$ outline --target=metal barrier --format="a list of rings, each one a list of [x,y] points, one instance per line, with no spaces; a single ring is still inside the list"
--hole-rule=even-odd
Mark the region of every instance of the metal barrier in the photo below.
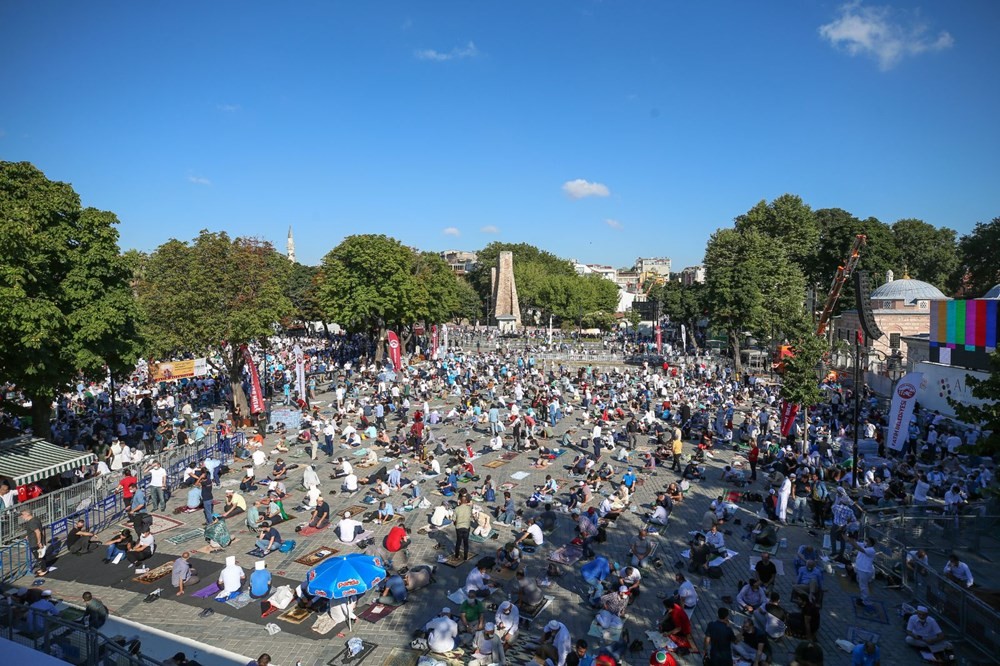
[[[882,557],[875,558],[876,568],[892,580],[899,580],[901,585],[912,597],[916,604],[925,605],[932,610],[939,622],[951,628],[962,641],[989,656],[1000,654],[1000,613],[975,595],[972,591],[956,584],[936,571],[922,567],[907,568],[907,552],[921,548],[943,550],[937,546],[945,544],[948,551],[958,547],[956,539],[962,539],[961,535],[981,535],[981,529],[970,527],[983,517],[968,517],[968,526],[955,521],[962,516],[945,516],[922,518],[897,516],[894,522],[877,525],[871,522],[863,527],[866,536],[872,536]]]
[[[30,570],[31,558],[26,540],[22,540],[11,544],[0,546],[0,581],[10,580],[19,578],[27,574]]]
[[[27,606],[10,602],[5,599],[0,602],[0,635],[9,640],[79,666],[162,666],[162,662],[142,655],[141,645],[119,637],[111,638],[92,628],[85,621],[72,619],[82,615],[81,611],[71,608],[59,615],[44,615],[31,612]]]

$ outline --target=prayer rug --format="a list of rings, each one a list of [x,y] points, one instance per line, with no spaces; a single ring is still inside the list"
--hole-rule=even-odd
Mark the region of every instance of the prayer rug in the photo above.
[[[315,550],[294,560],[297,563],[311,567],[321,562],[327,558],[340,552],[339,549],[328,547],[323,547]]]
[[[470,534],[469,538],[471,542],[486,543],[490,539],[499,534],[498,533],[497,529],[493,529],[488,536],[485,537],[474,534]]]
[[[583,552],[582,547],[572,544],[568,544],[557,549],[551,553],[548,560],[560,564],[572,566],[582,558]]]
[[[362,515],[366,511],[368,507],[363,504],[356,504],[340,512],[341,517],[345,513],[349,511],[353,517],[357,517]]]
[[[364,661],[374,652],[378,645],[367,641],[362,641],[362,650],[356,655],[352,656],[349,647],[346,647],[328,662],[328,666],[356,666]]]
[[[186,531],[164,538],[164,540],[174,545],[177,545],[200,538],[204,538],[204,529],[194,529],[192,530]]]
[[[515,460],[519,456],[519,452],[511,451],[507,451],[500,455],[500,459],[509,462]]]
[[[511,482],[505,482],[499,485],[499,489],[501,492],[506,491],[510,491],[519,486],[519,484]]]
[[[516,575],[515,570],[506,568],[495,569],[491,575],[494,580],[499,581],[511,581],[515,579]]]
[[[221,588],[214,582],[209,585],[195,592],[190,596],[197,598],[206,599],[210,597],[213,597],[221,591]]]
[[[739,491],[729,491],[727,495],[727,501],[731,503],[738,504],[742,497],[742,493]]]
[[[358,613],[358,617],[370,623],[376,623],[387,616],[395,610],[399,606],[395,606],[376,602],[367,607],[364,611]]]
[[[589,629],[587,635],[601,639],[605,643],[612,643],[620,640],[621,635],[624,628],[624,624],[620,624],[607,628],[603,628],[595,619],[591,624]]]
[[[297,625],[302,623],[308,619],[312,614],[311,610],[304,608],[300,608],[296,606],[289,609],[280,615],[277,616],[277,619],[288,623]]]
[[[255,558],[261,558],[279,551],[276,549],[272,550],[267,554],[262,550],[258,548],[254,548],[253,550],[247,552],[247,556],[248,555]]]
[[[133,581],[148,584],[153,583],[166,576],[172,573],[173,562],[169,562],[160,565],[147,572],[133,578]]]
[[[510,474],[511,478],[519,481],[524,479],[531,475],[529,472],[520,471]]]
[[[778,548],[778,543],[770,547],[766,547],[759,544],[755,544],[752,548],[753,552],[761,553],[766,552],[772,555],[776,555]]]
[[[155,514],[151,514],[152,521],[151,534],[156,535],[176,528],[184,524],[182,521],[162,515]],[[121,528],[132,528],[133,523],[131,521],[121,524]]]
[[[770,561],[775,565],[776,571],[778,576],[783,576],[785,575],[783,563],[781,560],[773,559]],[[755,571],[755,565],[762,559],[758,556],[750,556],[749,561],[749,567],[751,571]]]
[[[855,644],[863,643],[869,641],[877,644],[880,639],[880,633],[870,631],[854,626],[849,626],[847,630],[847,640]]]
[[[569,449],[560,449],[556,451],[552,454],[555,458],[557,458],[563,455],[569,451]]]
[[[478,557],[478,553],[474,551],[470,550],[468,558],[464,560],[454,557],[454,555],[450,556],[444,561],[442,563],[452,568],[457,568],[461,566],[467,562]]]
[[[851,596],[851,602],[857,619],[876,622],[888,625],[890,623],[887,611],[883,602],[870,599],[867,606],[861,604],[859,596]]]
[[[421,656],[427,655],[427,651],[420,651],[409,648],[403,648],[397,647],[392,649],[383,661],[381,666],[417,666]]]
[[[358,457],[367,456],[368,452],[368,448],[359,448],[351,452],[351,456]]]
[[[536,619],[541,612],[545,609],[550,602],[554,600],[554,597],[550,596],[545,596],[541,602],[533,606],[526,605],[520,609],[522,619],[527,619],[532,620]]]
[[[228,600],[224,603],[238,610],[244,608],[252,602],[252,598],[249,592],[243,591],[236,597]]]
[[[305,537],[311,536],[329,528],[329,523],[325,526],[320,528],[310,527],[307,525],[302,528],[298,533],[300,536]]]
[[[211,544],[207,544],[194,550],[194,552],[197,552],[205,554],[215,554],[213,553],[223,552],[226,548],[216,547]],[[231,546],[234,543],[239,540],[234,538],[230,543]]]
[[[495,460],[484,464],[483,467],[492,469],[496,469],[505,465],[508,464],[508,461],[502,460]]]

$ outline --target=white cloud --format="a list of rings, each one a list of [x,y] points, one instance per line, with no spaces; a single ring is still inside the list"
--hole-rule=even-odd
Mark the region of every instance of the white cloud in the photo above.
[[[217,104],[217,110],[229,113],[237,112],[241,110],[241,105],[237,104]]]
[[[604,221],[606,225],[615,230],[620,230],[624,228],[621,222],[615,219],[611,219],[609,218]]]
[[[434,49],[420,49],[415,51],[414,54],[417,59],[440,62],[477,57],[480,53],[473,41],[469,41],[465,46],[460,47],[456,47],[446,52],[438,51]]]
[[[498,234],[499,230],[497,226],[491,225],[487,225],[480,228],[480,232],[486,234]]]
[[[453,236],[457,237],[461,235],[460,231],[457,227],[451,226],[443,229],[442,233],[446,235]]]
[[[874,6],[864,6],[859,2],[851,2],[840,7],[840,16],[835,20],[819,27],[819,34],[834,46],[842,48],[852,56],[862,55],[876,59],[882,71],[889,70],[906,57],[947,49],[953,45],[954,39],[948,32],[942,31],[935,36],[929,33],[928,26],[921,22],[917,14],[897,11],[890,7]]]
[[[213,183],[210,179],[200,176],[190,175],[186,178],[189,182],[197,185],[209,186]]]
[[[579,199],[592,196],[602,197],[606,197],[610,195],[610,190],[606,185],[581,179],[574,179],[563,184],[562,189],[568,196],[574,199]]]

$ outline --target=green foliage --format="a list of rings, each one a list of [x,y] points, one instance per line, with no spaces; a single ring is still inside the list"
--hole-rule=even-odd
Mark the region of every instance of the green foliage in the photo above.
[[[820,287],[819,296],[820,307],[825,299],[837,270],[844,262],[857,234],[866,234],[867,242],[860,255],[858,270],[868,270],[871,274],[872,284],[876,286],[884,282],[886,270],[900,271],[899,253],[892,230],[889,226],[872,217],[862,220],[841,209],[817,209],[816,216],[820,226],[820,243],[815,263],[808,273],[809,279]],[[844,288],[833,314],[855,308],[853,289],[848,283]]]
[[[685,324],[689,330],[693,331],[698,321],[706,314],[706,288],[704,284],[683,285],[679,282],[665,282],[652,288],[649,294],[649,300],[660,301],[663,314],[669,316],[671,321]]]
[[[1000,227],[1000,217],[996,217],[987,223],[977,222],[971,233],[962,236],[959,242],[961,273],[961,285],[967,298],[979,298],[995,285],[1000,284]],[[960,286],[953,283],[953,287]]]
[[[986,455],[994,455],[1000,452],[1000,350],[993,352],[990,358],[990,374],[985,380],[968,374],[966,381],[974,398],[986,401],[983,406],[967,405],[948,397],[948,402],[960,420],[966,423],[980,426],[984,436],[977,441],[976,448],[979,453]]]
[[[794,264],[805,274],[811,267],[818,249],[820,234],[818,222],[811,208],[797,195],[785,194],[768,203],[762,200],[747,212],[735,218],[735,227],[739,232],[754,230],[764,234],[783,247],[788,258]]]
[[[294,308],[287,294],[291,264],[267,242],[251,238],[230,238],[226,233],[203,230],[190,244],[174,239],[160,246],[149,256],[137,285],[139,303],[145,315],[146,337],[149,354],[158,357],[166,357],[181,351],[207,354],[219,351],[229,374],[237,407],[243,414],[247,414],[246,401],[240,380],[244,363],[239,349],[241,345],[261,340],[273,333],[275,324],[293,315]]]
[[[823,339],[817,336],[810,330],[804,330],[791,342],[793,356],[784,358],[784,372],[782,378],[781,395],[788,402],[808,407],[820,403],[822,396],[819,387],[820,379],[817,373],[827,346]]]
[[[938,228],[919,219],[902,219],[891,225],[902,269],[912,277],[932,284],[946,292],[953,281],[959,265],[958,248],[955,231],[949,228]]]
[[[801,273],[785,254],[783,247],[775,244],[770,237],[754,229],[748,229],[742,232],[735,229],[722,229],[713,234],[707,246],[704,264],[706,269],[705,300],[713,324],[726,331],[737,372],[741,372],[740,339],[744,331],[761,338],[769,336],[773,326],[782,331],[797,331],[802,327],[804,318],[803,305],[805,282]]]
[[[318,289],[319,267],[303,265],[295,263],[290,265],[288,273],[288,280],[285,287],[285,294],[294,308],[293,318],[301,322],[309,322],[321,320],[321,315],[318,303]]]
[[[81,207],[79,198],[70,185],[49,180],[30,163],[0,162],[0,301],[0,375],[22,387],[33,400],[38,431],[47,432],[49,404],[57,391],[81,373],[88,378],[103,378],[107,367],[117,374],[134,364],[139,352],[138,314],[130,288],[131,267],[118,250],[117,218],[112,213]]]
[[[456,313],[456,318],[460,320],[466,320],[472,324],[484,320],[485,312],[484,305],[479,296],[469,281],[463,277],[456,277],[458,304],[458,309]]]

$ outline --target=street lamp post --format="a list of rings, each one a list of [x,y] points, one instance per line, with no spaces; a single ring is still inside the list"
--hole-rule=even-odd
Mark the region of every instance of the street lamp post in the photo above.
[[[860,332],[856,332],[854,363],[854,426],[852,456],[852,489],[856,489],[858,484],[858,464],[859,444],[860,422],[860,412],[862,381],[861,368],[861,358],[862,340]]]

